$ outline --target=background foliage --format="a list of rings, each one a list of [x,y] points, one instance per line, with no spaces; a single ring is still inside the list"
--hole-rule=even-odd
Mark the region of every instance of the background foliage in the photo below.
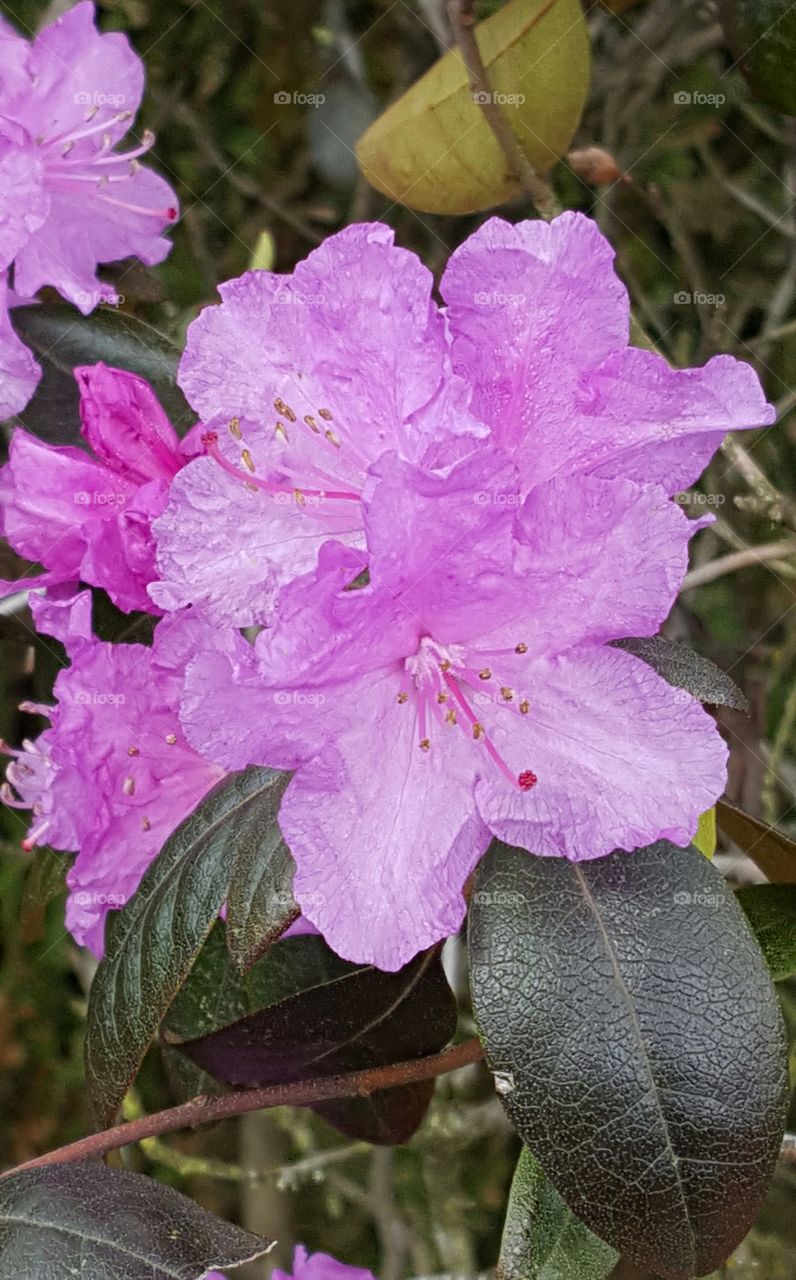
[[[614,14],[593,6],[589,13],[594,62],[592,88],[575,147],[607,147],[624,176],[599,186],[588,185],[562,164],[554,175],[563,202],[593,215],[612,241],[639,316],[664,353],[677,363],[700,363],[715,351],[729,351],[757,365],[781,424],[715,459],[688,511],[714,510],[718,522],[696,542],[692,574],[667,630],[730,671],[749,699],[751,715],[727,709],[720,716],[732,749],[729,796],[749,811],[796,833],[796,392],[796,125],[755,100],[726,49],[713,4],[686,0],[649,0]],[[107,271],[124,298],[121,309],[165,328],[176,341],[217,284],[254,264],[287,271],[327,234],[350,221],[381,217],[436,271],[479,219],[424,216],[392,204],[357,178],[352,146],[372,118],[430,65],[446,35],[444,6],[433,0],[117,0],[99,5],[105,29],[125,30],[146,61],[149,89],[141,122],[158,132],[153,161],[176,184],[184,208],[172,255],[155,273],[127,263]],[[282,1239],[269,1261],[286,1262],[294,1239],[379,1270],[384,1280],[410,1275],[477,1275],[496,1255],[510,1176],[519,1148],[483,1071],[468,1068],[439,1082],[431,1114],[409,1146],[395,1152],[345,1141],[309,1112],[247,1117],[219,1130],[150,1143],[123,1156],[128,1167],[148,1170],[225,1216]],[[0,1162],[16,1163],[86,1132],[81,1047],[89,967],[64,936],[58,859],[20,853],[20,815],[5,811],[0,869]],[[725,1272],[785,1279],[796,1271],[796,1166],[782,1166],[758,1228]],[[0,733],[9,738],[34,728],[15,708],[58,663],[51,646],[33,658],[25,617],[0,618]],[[142,1105],[152,1109],[169,1104],[168,1074],[154,1054],[139,1084]],[[23,29],[34,29],[58,9],[35,0],[12,0],[0,9]],[[719,852],[719,864],[738,882],[760,877],[730,845]],[[779,984],[792,1030],[796,1030],[796,983]],[[717,572],[719,557],[741,552],[732,572]],[[521,199],[509,207],[509,217],[528,216]],[[454,981],[461,961],[455,950],[450,959]]]

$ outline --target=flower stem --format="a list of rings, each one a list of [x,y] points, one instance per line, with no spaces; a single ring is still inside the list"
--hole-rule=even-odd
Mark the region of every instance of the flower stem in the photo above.
[[[548,221],[561,212],[561,207],[551,186],[539,176],[523,151],[509,123],[502,106],[494,99],[475,33],[474,0],[450,0],[448,9],[455,40],[468,73],[474,98],[499,145],[507,162],[509,173],[519,181],[533,202],[540,215]]]
[[[26,1162],[0,1175],[5,1177],[23,1170],[54,1164],[74,1162],[103,1155],[122,1147],[145,1139],[248,1112],[281,1106],[307,1106],[337,1098],[368,1096],[380,1090],[431,1079],[482,1059],[483,1053],[479,1039],[474,1037],[439,1053],[415,1060],[328,1077],[237,1091],[217,1097],[199,1096],[186,1103],[124,1123],[86,1137]]]

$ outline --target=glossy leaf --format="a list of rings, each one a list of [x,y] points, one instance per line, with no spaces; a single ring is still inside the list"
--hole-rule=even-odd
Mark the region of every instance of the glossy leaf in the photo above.
[[[198,1280],[211,1268],[236,1266],[264,1255],[274,1243],[214,1217],[179,1192],[142,1175],[89,1162],[35,1168],[0,1179],[0,1280],[61,1280],[65,1276],[133,1280]]]
[[[617,1252],[589,1231],[574,1215],[561,1198],[527,1147],[523,1147],[513,1177],[495,1280],[605,1280],[618,1260]]]
[[[173,998],[185,981],[226,897],[233,850],[255,830],[266,838],[277,812],[281,775],[266,769],[251,769],[223,780],[176,830],[146,874],[136,894],[121,911],[109,917],[105,956],[98,967],[90,994],[85,1054],[88,1091],[96,1114],[102,1125],[110,1124]]]
[[[315,982],[309,983],[304,969],[305,987],[204,1036],[177,1045],[199,1067],[223,1082],[236,1086],[266,1085],[334,1075],[438,1052],[452,1037],[456,1023],[456,1002],[444,976],[438,950],[423,953],[397,973],[386,973],[369,966],[350,966],[333,955],[319,937],[282,940],[252,972],[262,984],[274,959],[281,961],[285,949],[292,945],[294,955],[316,967]],[[373,1142],[396,1143],[406,1141],[422,1120],[433,1092],[433,1081],[379,1092],[366,1099],[347,1099],[318,1104],[316,1110],[344,1133]]]
[[[295,864],[276,822],[271,822],[263,832],[253,829],[239,841],[230,877],[227,908],[227,940],[231,955],[242,973],[250,968],[300,914],[292,892]],[[281,784],[277,784],[280,799],[290,775],[284,773]]]
[[[718,827],[722,834],[738,846],[764,873],[769,881],[776,883],[796,884],[796,843],[777,829],[769,826],[761,820],[724,801],[719,801],[716,808]]]
[[[710,660],[695,652],[685,645],[661,636],[645,638],[626,638],[612,642],[614,646],[632,654],[647,663],[669,684],[683,689],[701,702],[747,711],[748,705],[745,696],[732,679]]]
[[[362,135],[355,150],[365,179],[391,199],[427,212],[456,214],[483,210],[520,194],[522,187],[507,171],[506,160],[473,95],[461,54],[450,50]],[[568,146],[578,122],[588,87],[589,45],[580,0],[511,0],[476,28],[476,35],[494,99],[502,108],[521,147],[536,170],[545,173]]]
[[[169,339],[148,324],[115,308],[99,307],[89,316],[83,316],[67,303],[44,303],[12,309],[10,314],[17,334],[34,353],[42,367],[43,375],[35,395],[19,418],[35,434],[52,444],[73,444],[81,442],[78,392],[73,373],[75,367],[100,361],[139,374],[150,382],[178,434],[183,435],[196,420],[175,381],[180,351]]]
[[[668,1280],[688,1280],[718,1267],[747,1232],[757,1213],[776,1161],[784,1122],[787,1082],[784,1033],[777,1000],[759,949],[732,892],[700,852],[661,843],[580,863],[532,855],[495,843],[478,870],[471,904],[469,940],[474,1011],[501,1100],[513,1123],[573,1212],[592,1230],[635,1263]]]
[[[738,891],[737,898],[759,943],[772,977],[776,982],[796,975],[796,885],[784,884],[749,885]]]

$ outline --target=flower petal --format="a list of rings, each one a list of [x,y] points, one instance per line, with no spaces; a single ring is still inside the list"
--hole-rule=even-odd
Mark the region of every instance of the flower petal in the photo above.
[[[139,484],[155,479],[169,480],[183,464],[178,438],[149,383],[134,373],[100,364],[76,367],[74,371],[80,394],[80,409],[83,434],[97,457],[110,469]]]
[[[432,277],[413,254],[392,245],[393,232],[381,224],[359,224],[330,237],[287,277],[257,270],[219,287],[222,305],[205,309],[189,330],[179,381],[192,405],[205,420],[218,416],[282,420],[290,440],[274,439],[274,461],[299,477],[318,467],[342,478],[360,475],[382,451],[398,448],[410,457],[417,446],[407,420],[433,398],[443,378],[444,322],[431,298]]]
[[[504,672],[531,702],[527,716],[481,712],[493,741],[513,770],[531,770],[539,780],[528,792],[510,788],[498,774],[483,774],[475,789],[480,816],[498,838],[542,856],[562,856],[578,862],[602,856],[617,848],[630,850],[664,838],[682,846],[689,843],[701,814],[715,803],[725,785],[727,751],[709,715],[686,692],[671,687],[639,659],[613,648],[585,646],[560,656],[541,660],[529,667],[513,657]]]
[[[11,324],[7,308],[7,281],[5,272],[0,271],[0,421],[10,418],[23,410],[30,400],[41,377],[41,370],[30,351],[19,339]]]
[[[475,812],[473,797],[474,761],[469,741],[452,729],[444,747],[426,752],[419,750],[414,704],[396,702],[402,681],[398,672],[375,675],[358,690],[363,714],[340,724],[333,743],[295,775],[284,794],[279,823],[298,866],[293,889],[303,914],[319,929],[331,947],[344,958],[392,971],[404,965],[416,953],[457,930],[466,910],[461,888],[490,839],[487,830]],[[378,785],[374,785],[374,765],[383,760]]]

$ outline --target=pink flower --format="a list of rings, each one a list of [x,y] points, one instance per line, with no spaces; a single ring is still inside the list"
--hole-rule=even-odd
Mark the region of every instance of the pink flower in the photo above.
[[[606,643],[621,636],[654,634],[667,615],[686,569],[688,540],[695,529],[660,486],[583,474],[545,480],[523,499],[516,467],[488,446],[437,476],[388,453],[373,468],[362,499],[368,554],[335,541],[324,544],[317,568],[282,589],[275,626],[260,633],[252,649],[240,636],[225,652],[205,646],[188,668],[181,717],[187,740],[201,753],[232,770],[253,763],[296,771],[281,802],[280,825],[298,866],[293,889],[304,914],[343,957],[392,970],[460,925],[464,912],[462,885],[494,835],[543,856],[590,859],[664,838],[687,845],[700,815],[723,790],[726,751],[709,716],[688,696],[664,683],[646,664]]]
[[[272,1274],[272,1280],[374,1280],[372,1273],[366,1269],[354,1267],[340,1262],[330,1255],[320,1252],[309,1254],[304,1246],[298,1244],[295,1249],[292,1272],[288,1273],[276,1268]]]
[[[190,329],[179,380],[189,400],[206,424],[206,457],[190,463],[174,483],[168,507],[155,526],[161,581],[149,589],[154,600],[167,611],[194,604],[219,621],[243,625],[268,621],[279,586],[315,565],[319,548],[328,536],[361,548],[364,524],[361,499],[369,469],[386,451],[433,469],[448,466],[487,434],[518,464],[522,494],[553,475],[580,473],[658,482],[673,494],[697,477],[727,431],[773,421],[754,371],[730,357],[718,356],[701,369],[673,370],[658,356],[628,347],[629,309],[626,290],[613,271],[613,251],[592,221],[569,212],[550,223],[525,222],[515,226],[492,218],[453,255],[441,283],[448,310],[435,307],[429,274],[413,255],[392,245],[392,232],[379,224],[352,226],[329,239],[288,277],[256,271],[221,287],[222,305],[206,309]]]
[[[123,34],[100,35],[94,24],[94,5],[79,2],[29,42],[4,27],[0,39],[0,270],[13,266],[15,291],[31,298],[44,284],[52,285],[86,315],[103,299],[114,299],[114,290],[97,279],[97,264],[134,255],[150,265],[162,261],[171,245],[160,233],[179,216],[176,195],[161,177],[139,164],[139,157],[150,149],[154,139],[148,132],[126,152],[117,150],[137,112],[143,90],[144,68]],[[0,397],[15,412],[23,408],[30,391],[25,376],[15,375]],[[8,367],[8,334],[0,328],[0,371]]]
[[[0,584],[5,591],[81,580],[105,588],[120,609],[156,611],[145,589],[156,573],[151,522],[165,507],[170,482],[186,459],[177,437],[151,387],[139,376],[100,364],[75,370],[79,386],[82,432],[94,456],[76,447],[53,447],[22,430],[14,431],[7,465],[0,470],[1,532],[20,555],[42,564],[47,572],[39,576]]]
[[[15,758],[8,768],[3,800],[13,807],[34,810],[26,848],[42,843],[79,854],[67,877],[70,892],[65,922],[77,941],[101,955],[106,912],[124,905],[170,834],[225,772],[203,760],[188,746],[178,722],[177,705],[192,623],[169,618],[158,626],[153,647],[98,642],[91,633],[91,593],[84,592],[70,599],[52,601],[36,596],[30,601],[38,629],[63,641],[72,663],[55,680],[56,706],[28,708],[50,717],[51,726],[20,750],[5,749]]]

